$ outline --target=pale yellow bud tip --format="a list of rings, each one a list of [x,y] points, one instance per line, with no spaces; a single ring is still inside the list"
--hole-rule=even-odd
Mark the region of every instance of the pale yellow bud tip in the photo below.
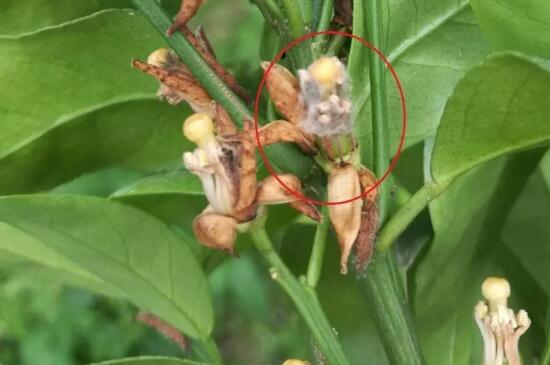
[[[151,65],[159,67],[163,67],[169,65],[171,62],[172,55],[170,50],[166,48],[161,48],[156,50],[149,55],[147,59],[147,63]]]
[[[310,363],[305,361],[294,359],[289,359],[284,362],[283,365],[310,365]]]
[[[341,77],[341,65],[339,60],[335,57],[322,57],[309,66],[308,70],[313,79],[315,79],[318,83],[327,88],[333,87]]]
[[[214,124],[212,118],[206,113],[195,113],[186,119],[183,125],[183,133],[186,138],[200,146],[201,145],[214,136]]]
[[[486,299],[490,303],[506,304],[506,300],[510,295],[511,291],[510,286],[507,280],[503,278],[495,277],[489,277],[483,282],[482,287],[482,294]]]

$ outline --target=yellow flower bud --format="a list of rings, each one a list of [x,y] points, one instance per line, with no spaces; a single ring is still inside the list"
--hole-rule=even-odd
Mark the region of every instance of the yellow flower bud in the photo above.
[[[282,364],[285,365],[310,365],[310,363],[309,362],[295,359],[288,359]]]
[[[506,307],[507,305],[507,300],[511,293],[510,285],[506,279],[497,277],[489,277],[483,282],[482,287],[482,294],[488,302],[490,310],[496,312],[499,305]]]
[[[160,67],[164,67],[168,66],[172,63],[173,55],[172,55],[170,50],[166,48],[161,48],[156,50],[149,55],[147,59],[147,63],[154,66]]]
[[[308,70],[313,79],[315,79],[319,84],[328,89],[332,89],[334,86],[342,76],[341,73],[340,63],[338,59],[334,57],[321,57],[311,65]]]
[[[199,146],[201,146],[210,139],[214,137],[214,124],[212,118],[206,113],[195,113],[186,119],[183,125],[183,133],[186,138],[191,141],[195,143]]]

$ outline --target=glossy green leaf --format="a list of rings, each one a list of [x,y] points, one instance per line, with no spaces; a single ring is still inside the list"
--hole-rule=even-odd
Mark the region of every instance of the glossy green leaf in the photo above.
[[[550,114],[550,104],[547,99],[550,92],[550,73],[536,63],[516,55],[498,55],[487,59],[482,65],[471,70],[458,85],[448,103],[436,136],[432,157],[431,172],[435,181],[450,179],[483,162],[503,154],[550,142],[550,124],[547,119]]]
[[[53,128],[30,143],[0,160],[0,174],[4,177],[0,182],[0,194],[25,193],[48,189],[86,173],[110,167],[130,169],[143,174],[148,174],[181,166],[181,153],[191,148],[191,144],[182,137],[180,132],[182,119],[190,110],[186,107],[175,107],[153,100],[143,100],[116,104],[79,117]]]
[[[545,181],[544,172],[550,172],[550,153],[546,153],[539,167],[533,174],[524,190],[511,211],[502,234],[502,239],[525,268],[550,297],[550,283],[548,279],[550,275],[550,267],[547,262],[550,254],[550,224],[550,185]]]
[[[207,365],[200,363],[183,359],[173,358],[158,356],[142,356],[144,357],[139,357],[122,359],[107,361],[99,363],[89,364],[92,365]]]
[[[97,294],[113,297],[123,297],[122,293],[98,278],[85,271],[68,261],[59,256],[57,257],[50,252],[43,250],[46,256],[37,256],[33,258],[34,254],[40,254],[39,243],[35,242],[34,246],[28,244],[32,240],[28,238],[13,239],[13,242],[23,245],[27,244],[27,246],[18,250],[20,252],[25,250],[24,256],[12,253],[9,249],[14,245],[0,244],[0,265],[2,272],[18,277],[24,275],[39,278],[46,278],[50,281],[70,286],[82,288]],[[42,263],[35,261],[39,259]]]
[[[63,25],[47,29],[24,36],[0,38],[0,78],[6,86],[0,90],[0,107],[2,111],[0,145],[0,160],[40,137],[52,129],[86,114],[113,104],[153,97],[157,86],[154,80],[132,69],[128,64],[133,57],[146,57],[150,52],[163,44],[160,38],[143,18],[133,11],[125,10],[106,10]]]
[[[505,245],[501,241],[500,234],[508,211],[519,194],[530,173],[536,166],[540,152],[534,151],[515,156],[494,160],[472,170],[457,179],[446,192],[429,205],[435,234],[433,242],[419,263],[414,274],[415,289],[414,298],[417,327],[423,349],[429,364],[442,364],[465,365],[481,363],[482,353],[482,340],[472,315],[474,306],[480,298],[481,283],[488,276],[509,274],[513,289],[518,280],[520,286],[526,287],[530,280],[503,259]],[[514,299],[525,305],[518,292],[514,290]]]
[[[155,175],[144,178],[113,193],[113,197],[117,198],[144,195],[167,194],[201,195],[204,195],[202,186],[200,180],[190,172],[186,170],[179,170],[163,174]]]
[[[514,50],[524,52],[532,55],[550,58],[550,39],[548,35],[550,31],[550,3],[546,0],[472,0],[471,4],[483,32],[489,39],[494,47],[501,50]]]
[[[17,0],[3,0],[0,6],[0,36],[9,35],[17,35],[30,32],[45,27],[55,25],[81,17],[88,15],[101,9],[96,0],[80,0],[76,2],[71,0],[58,0],[54,1],[46,0],[21,1]]]
[[[120,291],[66,259],[61,255],[59,255],[44,248],[40,242],[29,237],[15,233],[11,235],[11,240],[0,243],[0,266],[3,272],[7,272],[17,275],[21,272],[28,275],[34,274],[40,277],[48,277],[68,285],[77,286],[99,294],[115,297],[119,297],[123,295]],[[0,225],[0,235],[4,234],[5,228]]]
[[[407,104],[408,124],[406,136],[406,146],[410,146],[433,134],[439,122],[446,101],[457,83],[470,67],[478,63],[487,55],[489,48],[480,32],[479,27],[466,1],[447,0],[434,2],[425,0],[417,1],[400,0],[388,2],[383,8],[383,24],[384,44],[378,46],[387,57],[395,69],[403,86]],[[356,128],[361,140],[363,161],[370,163],[372,150],[370,118],[370,109],[368,82],[360,81],[353,89],[354,101],[360,108],[356,121]],[[399,94],[393,80],[388,73],[387,78],[388,110],[390,134],[390,151],[396,150],[402,130],[401,109]],[[350,71],[353,79],[366,80],[366,52],[371,52],[358,42],[353,42],[350,60],[356,59],[355,66],[350,65]],[[367,29],[359,23],[364,17],[360,11],[353,14],[357,19],[354,32],[359,35]]]
[[[47,256],[59,257],[73,265],[108,283],[121,292],[139,306],[156,314],[192,337],[206,337],[212,329],[213,314],[206,280],[197,261],[181,235],[177,235],[164,224],[143,212],[116,202],[98,198],[66,195],[32,195],[0,198],[0,242],[13,252],[24,256],[33,254],[33,260],[47,264],[52,260]],[[32,241],[22,246],[24,241]],[[29,250],[30,245],[37,250]]]

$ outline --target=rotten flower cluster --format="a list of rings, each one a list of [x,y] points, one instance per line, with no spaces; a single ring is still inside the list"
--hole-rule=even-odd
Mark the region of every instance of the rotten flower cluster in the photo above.
[[[526,332],[531,323],[526,311],[520,310],[517,314],[510,308],[508,308],[507,301],[511,292],[509,282],[502,278],[488,277],[482,285],[482,293],[485,299],[484,301],[480,301],[475,307],[474,316],[483,338],[484,344],[484,360],[483,365],[521,365],[520,355],[518,346],[520,336]]]
[[[195,151],[184,153],[184,165],[200,178],[209,206],[192,222],[196,238],[208,247],[220,249],[233,253],[238,230],[244,230],[261,212],[263,205],[287,203],[316,222],[322,220],[318,211],[311,203],[286,190],[274,177],[269,177],[260,182],[256,180],[255,140],[250,120],[242,121],[243,129],[239,130],[224,108],[213,100],[175,53],[164,48],[151,53],[146,62],[134,60],[133,66],[160,80],[159,96],[173,105],[186,101],[197,112],[184,121],[183,132],[184,136],[197,145]],[[296,143],[305,153],[315,156],[328,173],[327,200],[332,201],[344,201],[358,196],[376,183],[375,175],[359,163],[357,144],[353,135],[352,108],[349,96],[350,80],[343,64],[337,57],[321,57],[306,69],[298,71],[298,78],[280,64],[274,64],[266,79],[267,89],[277,110],[284,120],[275,120],[260,128],[259,134],[262,145],[284,142]],[[341,272],[346,274],[350,253],[355,248],[357,269],[362,270],[372,254],[375,235],[378,227],[375,189],[365,197],[343,204],[329,205],[329,217],[341,247]],[[233,77],[218,62],[203,29],[194,34],[187,28],[187,23],[198,9],[202,0],[183,0],[180,12],[167,34],[180,30],[222,80],[238,94],[245,98],[246,94]],[[298,178],[288,173],[278,177],[294,191],[301,192],[301,184]],[[270,64],[263,62],[262,67],[266,70]]]

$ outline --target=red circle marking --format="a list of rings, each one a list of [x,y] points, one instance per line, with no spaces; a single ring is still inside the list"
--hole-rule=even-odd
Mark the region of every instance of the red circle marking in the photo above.
[[[363,38],[346,32],[329,30],[324,31],[308,33],[294,40],[281,49],[265,70],[257,91],[254,106],[254,122],[255,132],[258,149],[266,167],[272,176],[290,193],[300,199],[316,205],[336,205],[348,203],[362,198],[366,198],[367,194],[376,189],[387,177],[395,167],[400,156],[404,144],[407,125],[407,116],[404,92],[399,79],[393,67],[382,52]],[[389,70],[394,80],[400,96],[402,112],[402,131],[399,144],[397,150],[386,171],[376,182],[373,186],[363,192],[359,195],[343,201],[322,201],[309,198],[297,191],[290,188],[282,181],[274,170],[265,153],[260,140],[258,123],[259,105],[260,97],[267,78],[273,67],[282,57],[283,55],[298,44],[308,39],[313,38],[320,35],[338,35],[347,37],[360,42],[371,50],[375,52],[384,63]]]

